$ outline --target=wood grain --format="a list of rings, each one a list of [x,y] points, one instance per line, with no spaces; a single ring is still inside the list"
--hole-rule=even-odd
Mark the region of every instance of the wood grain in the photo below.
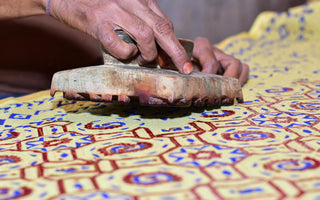
[[[56,73],[53,77],[51,88],[52,97],[57,91],[64,92],[64,97],[68,99],[79,100],[85,100],[109,102],[132,103],[138,103],[143,105],[174,106],[188,106],[192,105],[199,106],[213,106],[218,107],[222,105],[231,105],[236,100],[243,102],[242,90],[239,81],[233,78],[223,77],[218,75],[195,72],[189,75],[182,74],[178,72],[170,70],[155,69],[128,64],[126,65],[109,65],[93,66],[64,71]]]

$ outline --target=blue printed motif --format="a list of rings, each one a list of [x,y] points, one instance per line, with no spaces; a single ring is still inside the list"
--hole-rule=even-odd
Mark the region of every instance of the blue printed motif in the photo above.
[[[35,139],[31,139],[26,141],[22,143],[23,148],[26,150],[35,150],[43,152],[53,151],[61,149],[72,149],[81,147],[92,143],[93,142],[90,135],[82,135],[74,133],[67,133],[69,132],[61,134],[45,137],[40,137]]]
[[[167,173],[163,172],[158,172],[156,173],[147,174],[137,175],[133,175],[132,178],[133,183],[140,185],[150,185],[163,183],[175,181],[175,177]]]
[[[0,194],[3,199],[11,199],[22,198],[24,195],[25,191],[22,189],[11,190],[6,188],[2,189],[0,187]]]
[[[268,138],[268,135],[264,133],[252,132],[249,132],[245,133],[235,134],[233,135],[235,139],[244,140],[254,140]]]
[[[20,133],[12,132],[2,131],[4,132],[0,132],[0,142],[6,140],[13,139],[11,138],[16,138],[19,134]]]
[[[309,115],[303,114],[296,114],[287,112],[285,113],[279,112],[281,113],[267,114],[260,114],[259,116],[252,118],[252,121],[258,125],[264,126],[277,127],[306,127],[311,125],[319,121],[319,119],[315,117]]]
[[[22,114],[12,113],[9,117],[9,119],[22,119],[26,120],[31,118],[32,116],[33,115]]]
[[[283,161],[285,162],[278,163],[276,167],[280,170],[286,170],[301,171],[306,170],[312,167],[313,165],[313,163],[309,161]]]
[[[207,146],[193,147],[188,147],[178,148],[173,151],[169,152],[166,157],[171,163],[180,165],[185,166],[202,167],[206,166],[207,167],[214,166],[229,165],[234,163],[246,157],[246,153],[241,151],[240,149],[228,147],[224,147],[216,145],[205,145]]]
[[[6,157],[4,158],[0,158],[0,165],[4,165],[9,163],[13,163],[17,162],[14,158]]]

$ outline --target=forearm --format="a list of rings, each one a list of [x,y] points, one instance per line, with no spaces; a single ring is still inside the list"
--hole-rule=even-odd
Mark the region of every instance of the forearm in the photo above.
[[[5,19],[15,18],[36,15],[45,14],[45,12],[46,4],[47,0],[0,0],[0,20]]]

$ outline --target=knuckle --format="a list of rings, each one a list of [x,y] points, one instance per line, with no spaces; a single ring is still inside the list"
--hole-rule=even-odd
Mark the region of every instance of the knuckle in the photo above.
[[[238,76],[239,76],[242,70],[242,66],[240,65],[242,65],[240,60],[235,58],[234,57],[232,61],[233,65],[233,69],[237,77]]]
[[[154,25],[154,29],[157,33],[161,35],[165,35],[169,34],[173,32],[173,24],[170,20],[162,18],[161,18],[157,20]]]
[[[109,49],[113,49],[118,48],[119,44],[118,41],[113,38],[112,34],[107,32],[104,32],[100,34],[103,34],[102,37],[101,41],[106,48]]]
[[[105,6],[111,9],[114,9],[119,7],[119,3],[117,2],[118,1],[112,0],[110,1],[106,4],[104,4]]]
[[[243,64],[242,68],[242,72],[243,71],[247,73],[251,72],[250,71],[250,69],[248,65],[247,64]]]
[[[148,0],[148,4],[149,6],[152,5],[157,5],[157,3],[158,5],[157,0]]]
[[[240,68],[241,65],[241,61],[239,59],[235,58],[232,57],[232,62],[235,67]]]
[[[247,64],[243,64],[242,66],[244,70],[249,70],[249,66]]]
[[[119,59],[126,60],[124,59],[128,59],[134,55],[131,54],[133,54],[132,50],[129,48],[121,48],[120,49],[121,45],[119,41],[112,38],[113,37],[107,34],[103,39],[102,41],[101,41],[105,49],[111,54]]]
[[[96,4],[94,8],[90,9],[89,10],[93,13],[97,13],[95,14],[103,16],[107,14],[108,15],[110,14],[106,12],[106,11],[114,13],[121,12],[121,9],[119,3],[115,2],[117,1],[112,0],[107,3],[104,3],[100,2]],[[100,12],[97,12],[98,11]]]
[[[140,49],[141,50],[142,58],[145,62],[149,62],[153,61],[156,57],[157,56],[157,52],[155,43],[155,39],[153,31],[151,28],[143,24],[139,28],[137,36],[137,42]]]
[[[133,51],[129,48],[122,48],[121,50],[121,54],[118,55],[119,59],[124,60],[130,59],[134,56],[133,52],[135,51]]]
[[[136,36],[140,38],[138,39],[147,40],[147,42],[154,40],[153,33],[152,29],[145,25],[146,24],[140,23],[137,28],[138,33],[139,34]]]
[[[158,54],[157,50],[155,46],[155,43],[151,44],[150,44],[149,48],[146,50],[147,51],[141,52],[143,59],[147,62],[151,62],[155,60]]]
[[[151,52],[150,55],[142,55],[142,57],[144,61],[149,63],[150,62],[154,61],[157,56],[157,52],[155,51],[156,52]]]

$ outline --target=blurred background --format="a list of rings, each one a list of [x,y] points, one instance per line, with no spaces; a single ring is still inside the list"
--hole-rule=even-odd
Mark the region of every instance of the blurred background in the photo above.
[[[296,6],[305,3],[305,0],[158,0],[159,5],[165,13],[174,23],[176,33],[179,37],[193,39],[198,36],[209,38],[212,43],[217,43],[227,37],[244,31],[248,31],[257,15],[263,11],[269,10],[281,12],[281,11],[285,11],[290,7]]]
[[[99,43],[90,37],[84,34],[70,28],[60,23],[48,16],[44,15],[10,20],[0,21],[0,94],[24,94],[50,88],[51,77],[54,72],[70,68],[101,64],[102,63],[101,50]],[[307,0],[158,0],[158,2],[165,13],[173,22],[175,27],[175,31],[179,38],[193,39],[198,36],[208,37],[212,43],[217,43],[227,37],[244,31],[248,31],[256,16],[261,12],[266,10],[281,11],[285,11],[290,7],[299,5],[305,3]]]

